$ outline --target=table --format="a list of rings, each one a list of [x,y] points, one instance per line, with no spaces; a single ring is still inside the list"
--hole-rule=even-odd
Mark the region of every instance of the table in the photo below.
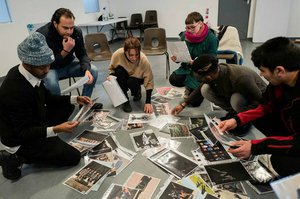
[[[89,28],[91,26],[97,26],[97,32],[101,32],[101,30],[102,30],[104,26],[109,25],[115,30],[114,32],[116,33],[116,23],[126,21],[130,18],[127,17],[117,17],[119,18],[110,19],[106,21],[97,21],[89,22],[76,25],[80,27],[85,27],[88,35],[89,33],[88,27]],[[117,34],[112,35],[112,40],[115,38],[113,37]]]

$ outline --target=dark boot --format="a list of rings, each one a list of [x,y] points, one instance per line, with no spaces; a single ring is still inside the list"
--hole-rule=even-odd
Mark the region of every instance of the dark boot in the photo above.
[[[141,87],[140,87],[137,93],[134,95],[133,100],[134,101],[139,101],[141,98],[142,97],[141,92]]]
[[[128,113],[132,112],[132,108],[129,101],[128,101],[124,103],[123,103],[122,107],[123,111]]]
[[[19,167],[21,166],[21,162],[15,154],[11,154],[3,150],[1,150],[0,153],[0,165],[2,168],[2,173],[5,178],[12,180],[16,180],[21,177],[21,170]]]

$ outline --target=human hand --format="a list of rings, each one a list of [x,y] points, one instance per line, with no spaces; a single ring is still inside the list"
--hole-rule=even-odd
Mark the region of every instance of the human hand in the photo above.
[[[176,62],[177,58],[174,54],[172,57],[171,55],[171,60],[174,62]]]
[[[56,133],[66,132],[67,133],[71,133],[75,127],[76,128],[79,124],[81,122],[77,121],[69,121],[65,122],[56,126],[53,127],[53,131]]]
[[[79,105],[83,105],[87,104],[92,103],[92,102],[91,98],[90,98],[86,96],[77,96],[77,102]]]
[[[239,141],[231,142],[231,145],[235,147],[230,147],[228,150],[228,152],[232,153],[235,156],[241,159],[246,159],[250,157],[251,153],[251,145],[252,145],[250,140],[246,141]]]
[[[177,115],[185,108],[183,106],[179,105],[178,105],[172,109],[171,114],[173,115]]]
[[[222,121],[218,124],[219,129],[223,132],[226,131],[233,129],[237,127],[237,123],[235,119],[233,118],[230,119]]]
[[[146,103],[144,106],[144,112],[147,113],[151,113],[149,114],[153,113],[153,107],[150,103]]]
[[[87,76],[89,80],[88,80],[87,84],[92,84],[94,79],[90,71],[86,70],[85,75],[86,76]]]
[[[62,43],[63,47],[64,50],[69,52],[74,48],[75,44],[75,40],[73,38],[69,37],[65,38],[64,38]]]

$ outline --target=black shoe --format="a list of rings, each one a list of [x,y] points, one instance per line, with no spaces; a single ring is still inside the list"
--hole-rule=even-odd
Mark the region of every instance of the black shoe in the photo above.
[[[122,106],[123,111],[128,113],[132,112],[132,108],[129,101],[125,102]]]
[[[137,101],[141,100],[142,95],[141,94],[141,87],[135,96],[134,94],[133,101]]]
[[[15,154],[11,154],[3,150],[1,150],[0,153],[0,165],[2,168],[2,173],[5,178],[12,180],[16,180],[21,177],[21,171],[19,167],[21,166],[21,162],[17,157]]]
[[[94,105],[90,108],[93,109],[102,109],[103,108],[103,104],[101,103],[94,103]]]

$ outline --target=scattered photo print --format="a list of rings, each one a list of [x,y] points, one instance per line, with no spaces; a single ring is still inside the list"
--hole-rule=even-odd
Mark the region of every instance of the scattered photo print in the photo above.
[[[192,117],[188,118],[190,119],[190,124],[195,124],[199,125],[196,127],[202,127],[202,131],[207,130],[208,127],[205,119],[204,116],[200,116],[202,117]]]
[[[147,130],[138,132],[130,133],[130,137],[133,143],[135,150],[138,151],[146,149],[160,146],[159,140],[157,138],[155,134],[152,130]]]
[[[121,130],[127,130],[140,129],[144,128],[144,124],[142,123],[128,123],[128,120],[124,119],[122,125]]]
[[[238,199],[249,199],[249,197],[244,195],[241,195],[237,193],[232,192],[225,190],[215,190],[215,195],[219,198],[223,198]]]
[[[197,192],[192,189],[188,188],[176,183],[172,182],[169,183],[169,184],[163,192],[159,199],[193,199],[197,196],[195,196]]]
[[[150,199],[152,196],[160,181],[160,179],[154,177],[139,173],[135,172],[133,172],[124,185],[128,187],[132,187],[136,189],[140,190],[137,197],[135,198],[142,199]]]
[[[107,136],[107,135],[92,131],[86,130],[85,129],[82,133],[69,142],[69,145],[73,146],[75,148],[80,151],[82,155],[86,153],[89,149],[91,149],[99,144],[104,141]]]
[[[208,165],[204,165],[205,168],[212,182],[216,185],[233,182],[243,181],[251,179],[251,177],[246,170],[243,165],[239,162],[229,162],[231,163],[214,164]]]
[[[169,129],[171,137],[174,138],[189,137],[190,135],[188,128],[186,124],[175,123],[173,124],[169,124]]]
[[[201,152],[207,161],[211,162],[227,160],[233,159],[232,158],[222,145],[218,142],[213,146],[211,146],[209,142],[205,140],[198,140],[197,142],[199,145],[200,146],[198,150],[200,149]]]
[[[110,112],[109,110],[95,109],[86,117],[85,121],[87,122],[91,122],[95,123],[104,121],[107,116],[108,116]]]
[[[276,178],[275,177],[275,176],[271,171],[258,161],[247,161],[242,163],[248,172],[253,178],[254,179],[259,182],[264,183],[268,182]]]
[[[169,98],[159,95],[156,94],[151,97],[153,102],[158,103],[167,103],[171,100],[173,99]]]
[[[234,193],[241,195],[247,196],[247,193],[243,186],[241,182],[232,182],[234,183],[229,183],[217,185],[213,187],[215,191],[216,190],[224,190]]]
[[[166,97],[174,99],[175,98],[182,98],[184,94],[184,90],[182,89],[177,89],[173,88],[167,93]]]
[[[198,165],[196,163],[185,157],[184,156],[184,155],[174,151],[175,150],[168,150],[168,151],[164,153],[158,157],[154,159],[154,163],[158,164],[160,166],[169,172],[174,175],[179,179],[180,179],[185,176],[192,172]]]
[[[160,104],[154,104],[154,108],[155,114],[159,116],[162,115],[171,115],[171,111],[168,103],[162,103]]]
[[[190,179],[200,192],[202,196],[203,195],[206,193],[213,194],[214,194],[214,192],[210,186],[198,175],[197,174],[194,174],[189,176],[188,175],[188,179]]]
[[[273,191],[273,190],[270,184],[268,183],[263,183],[255,181],[251,179],[251,180],[245,182],[254,190],[255,190],[255,192],[259,194],[263,194],[272,193]]]
[[[138,113],[134,114],[129,114],[128,124],[129,123],[147,123],[151,122],[151,120],[155,119],[155,117],[154,113],[150,114],[142,113]]]
[[[163,96],[167,95],[172,88],[173,87],[158,87],[160,88],[156,88],[156,90],[158,94]]]
[[[108,167],[94,161],[92,161],[77,172],[64,182],[63,184],[81,193],[82,194],[86,194],[91,190],[92,186],[96,184],[101,178],[105,177],[108,172],[112,169]]]
[[[135,189],[122,185],[115,184],[111,184],[107,191],[105,193],[103,197],[103,199],[136,199],[139,192],[139,190]]]
[[[202,127],[197,127],[189,130],[191,134],[195,137],[196,140],[205,140],[205,137],[203,135]]]

